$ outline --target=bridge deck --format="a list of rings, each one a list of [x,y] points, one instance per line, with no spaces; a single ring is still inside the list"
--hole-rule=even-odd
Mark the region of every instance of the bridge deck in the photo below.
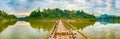
[[[71,32],[71,31],[66,29],[61,20],[60,19],[57,25],[56,24],[53,31],[50,35],[48,39],[76,39],[75,34]]]

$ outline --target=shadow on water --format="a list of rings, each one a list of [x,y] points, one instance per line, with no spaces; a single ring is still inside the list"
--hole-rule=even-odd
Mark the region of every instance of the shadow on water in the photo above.
[[[18,21],[10,21],[6,22],[0,22],[0,32],[1,32],[9,26],[15,25],[14,24]]]

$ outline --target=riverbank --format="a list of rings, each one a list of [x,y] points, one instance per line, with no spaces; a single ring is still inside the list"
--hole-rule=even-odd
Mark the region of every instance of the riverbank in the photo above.
[[[18,20],[16,19],[3,19],[5,20],[0,20],[0,22],[4,24],[4,23],[15,22]]]
[[[62,19],[61,20],[64,20],[62,21],[69,22],[85,22],[96,21],[96,19]],[[60,20],[58,19],[33,19],[29,20],[25,20],[28,22],[54,22]]]

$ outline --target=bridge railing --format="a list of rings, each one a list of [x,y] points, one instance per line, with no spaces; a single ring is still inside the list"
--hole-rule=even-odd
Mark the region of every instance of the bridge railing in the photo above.
[[[65,23],[70,26],[70,27],[74,29],[80,34],[85,38],[83,39],[91,39],[88,37],[80,31],[75,27],[72,25],[64,21],[63,22]]]

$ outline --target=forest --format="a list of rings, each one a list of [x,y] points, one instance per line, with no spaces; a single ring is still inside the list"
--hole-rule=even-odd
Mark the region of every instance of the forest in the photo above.
[[[95,16],[92,14],[88,14],[82,10],[68,10],[64,9],[64,10],[57,8],[51,9],[47,8],[49,9],[42,9],[44,10],[38,9],[37,9],[31,12],[31,13],[27,18],[27,20],[39,20],[46,19],[50,20],[53,19],[51,20],[64,19],[83,19],[96,20]]]
[[[0,22],[3,21],[16,21],[17,19],[17,17],[16,16],[12,14],[8,14],[5,12],[1,10],[0,11]]]

